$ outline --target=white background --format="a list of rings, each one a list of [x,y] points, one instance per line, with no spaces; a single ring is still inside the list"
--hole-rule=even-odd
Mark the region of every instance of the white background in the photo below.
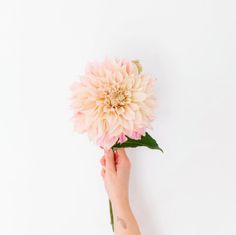
[[[128,150],[132,165],[131,187],[130,198],[133,209],[144,235],[236,235],[236,113],[235,109],[236,91],[236,3],[232,0],[192,0],[138,1],[44,0],[39,1],[25,0],[13,1],[1,0],[0,8],[0,235],[17,235],[112,234],[109,222],[107,198],[100,175],[99,160],[103,152],[84,136],[73,132],[71,117],[69,86],[84,72],[84,67],[88,61],[101,60],[106,56],[125,57],[129,59],[140,59],[145,70],[158,78],[157,96],[158,100],[158,117],[151,132],[165,151],[164,156],[159,152],[143,148]]]

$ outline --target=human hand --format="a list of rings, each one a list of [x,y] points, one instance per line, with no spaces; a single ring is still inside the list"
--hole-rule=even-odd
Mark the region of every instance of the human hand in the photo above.
[[[126,154],[124,149],[118,149],[114,152],[110,149],[104,151],[104,155],[101,160],[102,169],[101,174],[103,178],[106,189],[110,200],[112,204],[112,208],[114,212],[115,230],[115,235],[141,235],[139,227],[130,207],[129,202],[129,179],[131,167],[131,164]]]
[[[110,149],[108,150],[104,150],[104,155],[101,159],[100,161],[102,166],[101,174],[103,178],[106,190],[108,194],[109,198],[114,206],[125,206],[129,205],[129,178],[130,174],[131,164],[126,154],[124,149],[118,149],[114,152]]]

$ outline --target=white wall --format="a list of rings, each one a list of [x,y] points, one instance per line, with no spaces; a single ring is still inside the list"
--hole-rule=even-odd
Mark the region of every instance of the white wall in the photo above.
[[[236,86],[236,29],[235,0],[210,0],[124,1],[99,0],[101,1],[51,0],[32,1],[28,0],[8,1],[2,0],[0,7],[0,235],[17,235],[112,234],[109,222],[107,199],[100,174],[99,160],[102,154],[100,149],[88,141],[87,137],[74,133],[71,118],[72,113],[69,107],[69,86],[83,72],[86,61],[101,60],[106,56],[126,57],[130,59],[140,59],[146,72],[150,72],[159,78],[157,93],[159,101],[158,116],[152,134],[159,142],[165,151],[165,155],[143,148],[127,150],[133,165],[131,181],[131,203],[144,235],[236,235],[236,152],[235,148],[236,130],[235,92]]]

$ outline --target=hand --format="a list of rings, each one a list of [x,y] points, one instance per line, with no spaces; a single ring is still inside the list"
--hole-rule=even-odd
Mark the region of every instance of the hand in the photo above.
[[[107,193],[108,193],[109,198],[114,206],[125,206],[129,205],[129,178],[130,174],[131,164],[126,154],[124,149],[119,149],[114,152],[110,149],[104,151],[104,156],[103,156],[100,161],[102,166],[101,176],[102,175]]]
[[[101,160],[102,169],[101,174],[104,180],[105,187],[109,197],[111,201],[114,214],[115,235],[141,235],[139,227],[130,207],[129,202],[129,178],[130,174],[131,164],[126,154],[124,149],[119,149],[114,152],[110,149],[104,151],[104,155]]]

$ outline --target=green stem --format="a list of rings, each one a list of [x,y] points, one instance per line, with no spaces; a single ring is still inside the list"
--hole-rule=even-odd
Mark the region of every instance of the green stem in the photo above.
[[[112,204],[110,199],[109,201],[109,205],[110,217],[110,221],[112,228],[112,229],[114,233],[114,218]],[[112,147],[113,152],[117,149],[113,147],[115,146]]]
[[[112,204],[110,200],[109,199],[109,204],[110,218],[110,222],[112,227],[113,233],[114,231],[114,220],[113,213]]]

